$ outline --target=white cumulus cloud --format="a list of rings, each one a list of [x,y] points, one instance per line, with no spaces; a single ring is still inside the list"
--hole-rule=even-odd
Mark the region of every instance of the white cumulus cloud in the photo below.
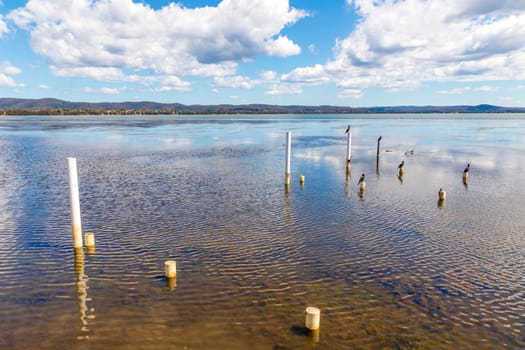
[[[191,90],[191,83],[184,81],[178,77],[176,76],[167,76],[160,79],[161,87],[157,89],[157,91],[162,92],[176,91],[179,92],[186,92]]]
[[[485,85],[481,85],[483,86],[473,87],[469,86],[447,90],[442,90],[438,91],[439,94],[460,95],[469,92],[492,92],[497,91],[497,88],[493,86]]]
[[[258,82],[250,79],[249,77],[241,76],[228,76],[226,77],[220,76],[214,77],[213,82],[213,86],[217,88],[233,88],[250,89],[254,87]]]
[[[128,71],[153,73],[158,76],[218,76],[235,74],[238,62],[253,59],[260,55],[286,56],[298,54],[301,50],[293,41],[281,34],[281,30],[309,14],[290,6],[287,0],[224,0],[214,7],[187,8],[180,4],[173,2],[157,10],[144,3],[126,0],[30,0],[24,6],[10,12],[7,17],[19,27],[30,33],[32,50],[50,60],[52,72],[59,76],[75,76],[107,81],[127,81],[135,79],[126,77]]]
[[[267,89],[264,94],[271,95],[299,95],[303,93],[303,91],[299,84],[271,84]]]
[[[265,71],[261,73],[260,74],[260,78],[265,82],[269,82],[275,80],[277,77],[277,73],[274,71],[268,70],[270,71]]]
[[[329,76],[327,75],[323,66],[317,63],[314,67],[303,67],[297,68],[290,73],[281,76],[281,80],[285,82],[299,83],[306,84],[315,85],[327,82],[330,80]]]
[[[0,64],[0,87],[20,87],[24,85],[16,83],[14,79],[11,77],[14,75],[20,74],[21,70],[17,67],[13,66],[9,61],[1,61]]]
[[[518,0],[481,1],[477,0],[347,0],[361,18],[354,31],[344,39],[335,41],[334,56],[322,66],[300,67],[281,77],[289,81],[306,84],[328,80],[335,83],[342,91],[340,96],[360,96],[362,91],[368,88],[381,88],[391,91],[397,91],[418,88],[423,82],[436,81],[444,82],[448,81],[475,82],[501,80],[525,80],[525,1]]]
[[[96,94],[115,95],[119,94],[123,91],[127,88],[114,88],[104,87],[96,89],[91,88],[86,86],[83,90],[83,92],[91,94]]]
[[[5,22],[2,14],[0,14],[0,38],[6,33],[8,32],[8,28],[6,23]],[[0,4],[1,6],[1,1]]]

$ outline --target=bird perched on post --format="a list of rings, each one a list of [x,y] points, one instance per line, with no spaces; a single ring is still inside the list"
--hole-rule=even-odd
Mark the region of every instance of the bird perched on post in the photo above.
[[[363,173],[360,178],[357,184],[359,185],[360,184],[363,182],[364,182],[365,178],[365,174]]]
[[[470,167],[470,163],[469,162],[464,170],[463,175],[463,182],[465,185],[466,186],[467,184],[469,172]]]
[[[358,182],[360,193],[361,196],[364,192],[366,187],[366,184],[364,180],[365,178],[365,174],[363,173],[360,178]]]
[[[378,142],[381,141],[382,137],[381,135],[378,139]]]
[[[399,164],[398,169],[399,169],[403,168],[404,164],[404,161],[403,161]]]
[[[352,126],[348,125],[345,131],[345,134],[349,133],[351,127]]]

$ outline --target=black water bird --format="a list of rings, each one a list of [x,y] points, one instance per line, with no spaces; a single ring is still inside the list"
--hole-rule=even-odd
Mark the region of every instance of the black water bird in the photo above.
[[[467,174],[468,173],[470,168],[470,165],[469,162],[464,170],[464,174]]]
[[[359,185],[360,183],[364,182],[365,178],[365,174],[363,173],[360,178],[357,184]]]
[[[348,125],[345,131],[345,134],[349,133],[351,127],[349,126],[351,125]]]
[[[382,137],[381,135],[378,139],[378,142],[381,141]]]
[[[398,169],[399,169],[403,168],[404,164],[404,161],[403,161],[399,164]]]

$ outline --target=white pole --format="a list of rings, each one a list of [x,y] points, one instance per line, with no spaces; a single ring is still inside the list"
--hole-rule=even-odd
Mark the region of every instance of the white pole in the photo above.
[[[285,180],[285,184],[288,185],[290,184],[291,168],[291,132],[288,131],[286,134],[286,159]]]
[[[79,248],[83,247],[82,232],[80,210],[79,196],[78,181],[76,158],[70,157],[67,158],[68,164],[69,173],[70,195],[71,211],[73,244],[74,248]]]
[[[351,145],[352,135],[351,131],[348,132],[347,141],[347,147],[346,158],[346,162],[347,166],[349,166],[351,161],[352,156],[351,155]]]

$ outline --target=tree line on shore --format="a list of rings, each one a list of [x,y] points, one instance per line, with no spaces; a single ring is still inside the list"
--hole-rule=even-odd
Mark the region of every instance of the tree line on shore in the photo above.
[[[145,101],[141,102],[118,102],[114,103],[106,102],[99,103],[79,102],[71,102],[55,99],[24,99],[0,98],[0,115],[121,115],[166,115],[217,114],[359,114],[404,113],[525,113],[525,107],[502,107],[485,104],[474,106],[402,106],[368,107],[332,106],[327,105],[315,106],[254,104],[240,105],[223,104],[219,105],[185,105],[177,103],[170,104]]]

